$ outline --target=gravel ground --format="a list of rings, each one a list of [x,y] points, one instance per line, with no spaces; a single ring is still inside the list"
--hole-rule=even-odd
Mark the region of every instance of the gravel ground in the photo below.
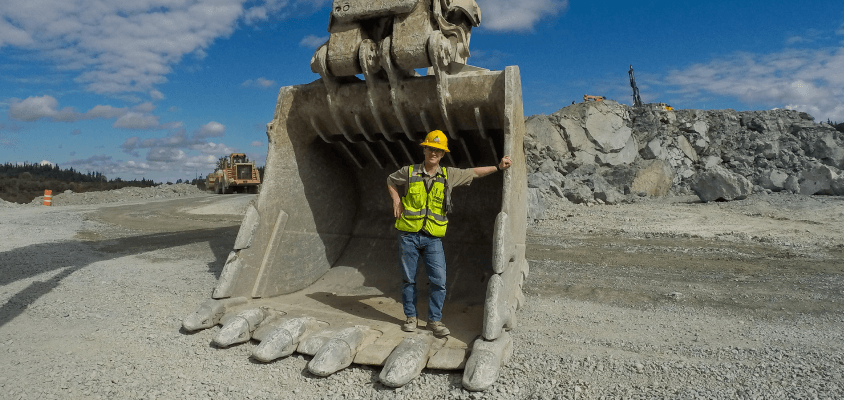
[[[124,195],[121,204],[59,203],[84,205],[37,207],[0,204],[0,390],[0,397],[11,399],[83,399],[93,398],[160,399],[641,399],[741,399],[844,398],[844,306],[844,201],[841,197],[755,196],[740,202],[702,204],[679,198],[615,206],[586,206],[561,203],[549,209],[549,218],[529,226],[528,245],[531,273],[525,285],[527,302],[518,314],[519,326],[513,333],[515,353],[492,389],[478,394],[461,389],[461,373],[426,370],[420,378],[397,390],[377,383],[378,368],[353,366],[324,379],[308,374],[305,366],[310,357],[298,355],[266,364],[249,359],[254,342],[219,350],[210,344],[220,327],[187,334],[181,330],[181,319],[209,296],[234,240],[242,211],[254,195],[215,196],[197,192],[171,196],[185,199],[154,200],[156,194]],[[103,194],[101,203],[121,202],[119,194]],[[121,224],[110,222],[114,216],[124,216]]]

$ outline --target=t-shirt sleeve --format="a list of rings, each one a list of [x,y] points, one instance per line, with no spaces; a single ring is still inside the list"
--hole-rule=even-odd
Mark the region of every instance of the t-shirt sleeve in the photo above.
[[[387,179],[387,185],[392,184],[396,186],[403,186],[407,184],[409,170],[409,166],[405,166],[389,175]]]
[[[474,173],[473,169],[456,168],[452,167],[447,167],[448,181],[449,186],[453,187],[457,187],[466,185],[470,185],[474,177]]]

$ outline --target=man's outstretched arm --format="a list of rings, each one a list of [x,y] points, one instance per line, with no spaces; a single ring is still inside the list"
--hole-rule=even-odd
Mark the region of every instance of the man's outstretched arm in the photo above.
[[[510,167],[512,162],[508,156],[504,156],[501,160],[497,166],[491,166],[479,167],[473,168],[474,178],[479,178],[491,174],[495,172],[499,169],[503,171]]]

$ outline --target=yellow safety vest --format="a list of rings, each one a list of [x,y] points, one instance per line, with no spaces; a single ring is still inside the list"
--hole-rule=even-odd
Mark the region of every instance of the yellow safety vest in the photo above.
[[[423,228],[431,235],[437,237],[445,237],[448,220],[444,206],[446,195],[446,186],[447,172],[446,168],[442,166],[442,174],[438,174],[434,179],[430,190],[426,189],[423,177],[413,175],[414,167],[422,171],[422,164],[416,166],[410,165],[407,192],[402,199],[404,210],[400,218],[396,220],[395,227],[399,230],[409,232],[420,232]]]

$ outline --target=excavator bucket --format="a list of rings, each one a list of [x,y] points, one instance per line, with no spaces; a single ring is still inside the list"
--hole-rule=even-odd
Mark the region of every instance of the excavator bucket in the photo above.
[[[383,384],[398,388],[418,376],[423,368],[463,371],[463,386],[476,392],[492,386],[513,349],[508,331],[516,325],[516,310],[523,300],[521,287],[528,272],[525,250],[527,189],[523,137],[525,129],[518,67],[492,71],[466,66],[453,57],[445,62],[433,55],[427,76],[402,71],[388,58],[398,53],[391,35],[379,38],[368,66],[381,65],[376,71],[364,66],[366,80],[339,75],[329,66],[335,33],[331,38],[316,54],[311,66],[323,77],[309,84],[281,88],[273,120],[267,127],[269,147],[262,190],[256,202],[248,208],[233,248],[210,299],[182,321],[185,329],[190,331],[223,325],[214,341],[220,347],[257,339],[252,357],[266,363],[296,352],[312,356],[307,370],[324,377],[354,363],[384,366],[379,377]],[[437,128],[448,134],[450,151],[441,164],[462,168],[495,165],[507,154],[513,165],[503,173],[489,175],[453,192],[448,234],[443,241],[447,267],[447,295],[442,319],[452,332],[446,338],[436,338],[422,325],[415,333],[400,330],[405,318],[400,298],[402,281],[391,200],[386,189],[387,176],[402,166],[422,162],[420,144],[426,133]],[[424,319],[427,294],[425,268],[421,266],[418,280],[420,315]],[[438,6],[439,0],[418,0],[413,9]],[[455,42],[446,37],[441,43],[454,49]]]

